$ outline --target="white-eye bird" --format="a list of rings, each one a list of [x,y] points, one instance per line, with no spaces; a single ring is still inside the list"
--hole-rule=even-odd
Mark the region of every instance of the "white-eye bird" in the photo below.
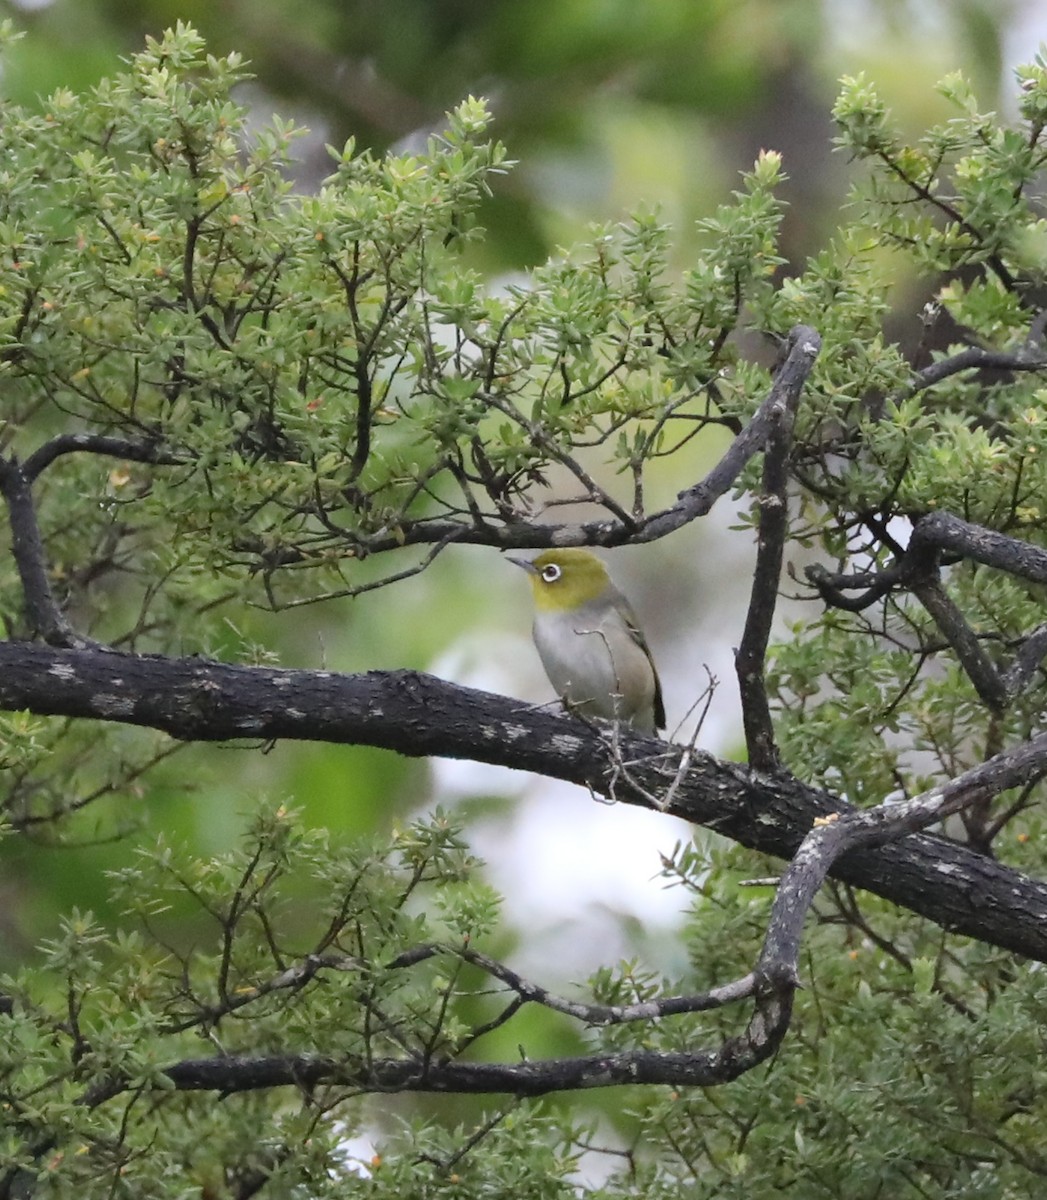
[[[652,733],[665,727],[665,714],[659,678],[648,647],[629,602],[610,579],[604,562],[585,549],[565,548],[544,551],[533,560],[509,559],[529,573],[535,604],[533,638],[548,678],[569,709],[583,714],[621,721],[641,732]]]

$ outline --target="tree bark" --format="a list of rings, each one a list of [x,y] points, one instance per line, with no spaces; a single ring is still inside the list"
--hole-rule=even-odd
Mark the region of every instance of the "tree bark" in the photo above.
[[[99,649],[70,650],[26,643],[0,642],[0,709],[97,720],[157,729],[181,740],[288,739],[375,746],[413,757],[467,758],[570,781],[626,803],[658,808],[686,757],[686,770],[666,811],[724,835],[752,849],[790,860],[817,817],[854,811],[844,800],[781,771],[770,774],[623,730],[613,739],[609,728],[408,670],[354,675],[231,665],[203,660],[128,655]],[[944,838],[916,833],[889,844],[852,851],[833,864],[832,876],[881,896],[954,931],[1047,963],[1047,885]]]

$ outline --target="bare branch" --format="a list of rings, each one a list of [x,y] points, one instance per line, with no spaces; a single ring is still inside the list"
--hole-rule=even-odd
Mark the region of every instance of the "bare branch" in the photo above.
[[[769,433],[787,411],[794,411],[821,347],[821,337],[809,326],[797,326],[789,334],[787,355],[776,375],[770,392],[750,422],[736,438],[722,459],[702,481],[680,494],[675,505],[641,522],[639,531],[630,541],[653,541],[709,512],[715,502],[735,483],[751,457],[765,446]]]
[[[182,1060],[162,1072],[178,1090],[232,1093],[288,1086],[306,1089],[324,1084],[337,1084],[367,1091],[540,1096],[558,1091],[590,1089],[629,1084],[657,1084],[707,1087],[733,1080],[771,1056],[778,1047],[784,1028],[768,1020],[758,1046],[748,1035],[729,1039],[718,1049],[681,1052],[632,1051],[507,1064],[386,1059],[346,1059],[317,1055],[225,1056]],[[122,1093],[128,1085],[116,1078],[95,1087],[84,1100],[94,1107]]]
[[[915,522],[909,545],[909,552],[926,546],[949,551],[1018,576],[1041,583],[1047,583],[1047,551],[1024,541],[965,521],[947,512],[937,511],[921,517]]]
[[[818,564],[806,568],[806,576],[828,604],[849,611],[861,611],[894,590],[910,590],[918,597],[953,650],[983,702],[992,712],[1002,712],[1028,682],[1047,651],[1047,626],[1033,631],[1022,643],[1013,665],[1001,675],[961,612],[947,595],[940,579],[938,561],[943,550],[1039,583],[1047,583],[1047,550],[963,520],[947,512],[933,512],[916,520],[908,546],[900,558],[882,571],[831,574]],[[858,597],[848,597],[845,592],[863,588]]]
[[[840,857],[861,847],[880,845],[923,829],[966,806],[988,799],[1006,790],[1035,782],[1047,772],[1047,735],[1040,735],[910,800],[816,820],[782,878],[774,904],[764,946],[755,972],[771,971],[776,978],[798,978],[798,959],[804,921],[815,895],[834,864]]]
[[[670,1016],[713,1010],[749,997],[755,993],[756,979],[752,974],[702,993],[663,997],[653,1000],[621,1005],[609,1005],[570,1000],[552,993],[542,986],[526,979],[504,964],[470,948],[433,944],[416,947],[400,955],[388,965],[392,968],[411,965],[435,956],[445,954],[457,957],[481,969],[507,986],[523,1000],[533,1002],[591,1025],[613,1025],[645,1020],[655,1020]]]
[[[675,1013],[700,1011],[755,994],[758,1006],[743,1035],[726,1039],[718,1049],[673,1053],[639,1050],[620,1053],[518,1063],[466,1063],[434,1059],[431,1055],[383,1060],[300,1055],[183,1060],[163,1070],[176,1089],[235,1092],[289,1085],[306,1087],[332,1082],[368,1090],[474,1093],[504,1092],[520,1097],[641,1082],[703,1087],[727,1082],[764,1061],[778,1046],[790,1022],[792,992],[799,983],[798,959],[804,923],[815,896],[835,860],[862,847],[880,846],[919,830],[970,803],[1042,777],[1047,770],[1047,735],[1041,735],[908,802],[819,819],[800,845],[779,886],[761,954],[753,974],[712,993],[623,1006],[588,1005],[558,998],[494,960],[468,949],[421,946],[398,957],[390,966],[409,966],[445,951],[474,964],[506,983],[518,995],[592,1024],[660,1018]],[[118,1076],[92,1086],[82,1102],[92,1107],[115,1097],[129,1085]],[[293,986],[315,974],[315,965],[289,971],[275,986]]]
[[[1004,681],[961,612],[948,595],[936,571],[914,586],[913,591],[935,623],[939,631],[950,645],[981,700],[991,712],[1000,713],[1006,708],[1009,698]]]

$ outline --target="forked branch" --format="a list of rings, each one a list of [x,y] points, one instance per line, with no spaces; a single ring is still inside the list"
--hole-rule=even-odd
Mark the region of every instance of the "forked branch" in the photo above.
[[[399,955],[386,969],[407,970],[437,955],[457,956],[501,982],[516,999],[509,1011],[514,1014],[522,1003],[536,1003],[589,1025],[665,1019],[754,998],[755,1010],[743,1034],[727,1038],[717,1047],[681,1052],[642,1050],[512,1063],[459,1061],[451,1051],[439,1056],[407,1053],[401,1058],[299,1054],[183,1059],[162,1070],[177,1090],[211,1090],[225,1094],[279,1086],[344,1085],[355,1089],[466,1093],[504,1092],[521,1097],[629,1083],[656,1083],[677,1086],[713,1086],[735,1078],[759,1064],[778,1048],[789,1025],[793,994],[800,982],[799,955],[804,924],[814,899],[833,864],[846,853],[904,838],[971,804],[1041,778],[1047,770],[1047,735],[1043,735],[911,800],[817,820],[801,844],[780,882],[760,955],[750,975],[701,995],[668,997],[632,1005],[593,1004],[557,996],[495,960],[466,947],[423,945]],[[277,989],[303,987],[322,969],[357,971],[362,966],[357,958],[327,955],[305,961],[254,992],[236,998],[238,1008]],[[132,1084],[116,1074],[90,1087],[81,1102],[94,1107],[120,1094]],[[209,1011],[207,1020],[217,1021],[222,1014]]]

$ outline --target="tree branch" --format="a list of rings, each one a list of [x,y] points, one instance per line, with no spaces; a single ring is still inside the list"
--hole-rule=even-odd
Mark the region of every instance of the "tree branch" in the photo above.
[[[140,441],[114,436],[81,433],[77,434],[63,434],[50,439],[30,455],[21,466],[21,471],[30,484],[53,462],[60,456],[76,452],[85,452],[108,457],[157,465],[177,465],[185,463],[187,459],[158,442]]]
[[[8,642],[0,644],[0,709],[94,719],[157,729],[184,740],[289,739],[378,746],[412,757],[458,757],[537,772],[646,808],[670,786],[685,753],[689,764],[667,810],[764,853],[790,860],[816,818],[855,811],[842,799],[782,773],[763,773],[621,729],[619,748],[631,767],[623,774],[601,726],[407,670],[357,675],[228,665],[200,660],[126,655],[104,650],[69,650]],[[1047,963],[1047,886],[945,839],[916,834],[890,846],[870,846],[844,856],[832,866],[833,876],[912,910],[949,929]],[[1038,748],[1047,734],[1027,744]]]
[[[752,456],[766,445],[769,433],[780,424],[785,413],[794,413],[821,346],[820,336],[810,327],[800,325],[791,330],[786,343],[788,352],[776,375],[770,391],[750,422],[736,438],[721,460],[703,480],[680,494],[676,504],[644,521],[630,541],[646,542],[655,540],[708,513],[717,499],[733,485]]]
[[[995,796],[1004,791],[1038,781],[1047,771],[1047,734],[1015,747],[910,800],[818,819],[801,844],[779,884],[761,957],[754,971],[758,979],[769,971],[775,978],[799,981],[798,960],[804,921],[815,896],[836,861],[862,847],[882,845],[918,831],[963,808]]]
[[[913,586],[913,592],[931,617],[940,632],[953,649],[961,666],[970,680],[983,704],[993,713],[1003,713],[1010,699],[1003,679],[960,610],[950,598],[936,570]]]
[[[910,552],[925,546],[952,552],[1020,577],[1047,584],[1047,551],[1021,540],[963,520],[947,512],[937,511],[921,517],[915,521],[909,545]]]
[[[757,1008],[742,1036],[728,1038],[716,1049],[674,1053],[645,1050],[519,1063],[466,1063],[420,1056],[380,1060],[309,1055],[237,1056],[179,1061],[162,1072],[178,1090],[228,1093],[291,1085],[301,1088],[334,1083],[369,1090],[475,1093],[505,1092],[518,1097],[636,1083],[707,1087],[730,1081],[767,1059],[777,1048],[788,1026],[794,989],[799,985],[798,957],[805,920],[815,896],[834,862],[865,847],[884,846],[983,798],[1041,777],[1047,769],[1047,735],[1041,735],[907,802],[821,819],[802,841],[779,886],[761,953],[752,975],[701,997],[670,997],[661,1002],[620,1006],[592,1005],[559,999],[492,959],[467,949],[421,946],[398,957],[390,967],[409,966],[441,952],[456,955],[499,978],[521,997],[590,1023],[661,1019],[674,1013],[701,1011],[755,994]],[[117,1075],[92,1087],[82,1100],[87,1105],[103,1104],[130,1085]],[[269,987],[294,985],[315,973],[316,964],[306,964],[283,975]],[[349,957],[349,970],[360,965]]]
[[[912,382],[902,395],[907,396],[932,386],[938,382],[966,370],[981,369],[992,369],[1004,371],[1047,371],[1047,360],[1039,352],[1031,353],[1029,348],[1015,352],[1007,352],[970,347],[962,351],[936,361],[914,373]]]
[[[993,712],[1001,713],[1031,678],[1047,649],[1047,627],[1039,627],[1023,640],[1012,665],[1001,674],[940,582],[938,560],[943,550],[1039,583],[1047,583],[1047,551],[1018,539],[968,522],[946,512],[935,512],[916,519],[906,552],[882,571],[831,574],[818,564],[806,567],[806,576],[828,605],[850,611],[861,611],[894,590],[909,590],[916,595],[954,651],[983,703]],[[858,597],[847,597],[847,590],[864,589]]]
[[[85,647],[94,644],[75,633],[63,614],[51,588],[47,567],[47,559],[33,501],[30,478],[16,459],[0,459],[0,491],[7,505],[13,555],[22,587],[25,618],[30,632],[52,645]]]
[[[769,431],[783,407],[794,407],[809,375],[820,347],[819,335],[807,326],[794,327],[786,344],[791,348],[765,400],[713,469],[703,479],[678,495],[676,503],[641,520],[626,513],[624,519],[606,518],[586,522],[557,524],[517,520],[501,525],[435,517],[402,524],[393,532],[383,530],[355,540],[361,550],[371,554],[412,546],[449,543],[485,545],[505,550],[538,549],[559,546],[591,546],[612,547],[653,542],[705,515],[736,482],[751,458],[765,446]],[[271,561],[273,553],[260,543],[245,542],[239,548]],[[302,557],[295,552],[283,550],[272,566],[290,565]]]
[[[715,1051],[659,1052],[643,1050],[516,1063],[426,1062],[407,1059],[347,1059],[317,1055],[226,1056],[180,1061],[162,1072],[178,1090],[232,1093],[288,1086],[307,1089],[327,1083],[368,1091],[473,1094],[499,1093],[532,1097],[557,1091],[590,1089],[627,1084],[655,1084],[708,1087],[733,1080],[773,1054],[781,1040],[766,1041],[755,1061],[744,1036],[729,1039]],[[129,1085],[121,1079],[104,1083],[87,1095],[85,1102],[93,1107],[121,1093]]]
[[[618,1005],[612,1005],[572,1000],[553,994],[543,986],[526,979],[505,964],[466,946],[421,945],[401,955],[387,965],[392,969],[411,965],[442,954],[455,956],[481,969],[504,984],[522,1000],[535,1003],[590,1025],[611,1025],[660,1019],[671,1016],[713,1010],[749,997],[756,990],[756,977],[751,974],[701,993],[660,997],[654,1000]]]
[[[758,551],[745,626],[735,659],[740,691],[744,729],[749,762],[755,769],[772,771],[780,764],[764,677],[766,653],[774,617],[788,526],[787,491],[789,457],[795,413],[803,384],[821,344],[814,331],[801,326],[791,335],[791,348],[770,396],[776,401],[766,409],[767,438],[761,494],[759,500]]]

